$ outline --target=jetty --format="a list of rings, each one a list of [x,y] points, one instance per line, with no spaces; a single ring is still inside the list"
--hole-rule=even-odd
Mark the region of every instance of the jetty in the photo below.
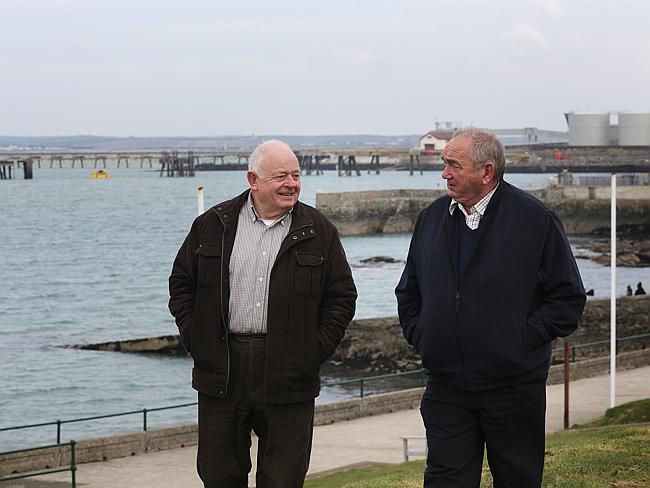
[[[30,158],[15,158],[13,159],[0,159],[0,180],[6,180],[11,179],[16,172],[16,169],[22,165],[24,174],[24,179],[33,179],[33,160]]]
[[[150,168],[159,167],[161,175],[176,176],[192,176],[195,171],[246,170],[251,150],[200,150],[188,149],[170,151],[158,150],[109,152],[69,150],[13,151],[0,150],[0,178],[9,179],[22,164],[27,178],[32,176],[32,168]],[[506,146],[506,171],[510,173],[558,173],[564,169],[574,173],[587,172],[650,172],[650,147],[643,146],[633,147],[573,147],[560,144],[530,144]],[[361,176],[364,172],[377,174],[384,170],[409,171],[411,175],[428,171],[441,171],[444,167],[440,151],[424,151],[418,148],[378,147],[315,147],[295,149],[303,174],[321,175],[326,171],[336,171],[339,176]]]

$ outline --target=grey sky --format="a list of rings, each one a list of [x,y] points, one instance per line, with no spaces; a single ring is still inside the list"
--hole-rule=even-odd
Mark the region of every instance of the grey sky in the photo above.
[[[650,111],[650,3],[646,0],[396,0],[243,0],[239,2],[212,0],[0,0],[0,135],[50,135],[81,134],[150,136],[252,134],[333,134],[356,133],[393,134],[422,133],[432,128],[435,121],[453,121],[496,128],[534,126],[565,131],[564,111]]]

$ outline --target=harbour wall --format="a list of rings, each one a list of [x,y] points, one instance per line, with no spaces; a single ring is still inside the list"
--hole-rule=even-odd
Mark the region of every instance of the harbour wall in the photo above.
[[[446,190],[399,190],[388,190],[316,193],[316,207],[324,213],[336,226],[341,234],[345,236],[384,233],[405,233],[412,232],[419,213],[434,200],[446,194]],[[583,235],[608,232],[610,224],[610,187],[553,186],[546,189],[529,191],[530,193],[544,202],[559,216],[569,234]],[[622,186],[617,191],[617,221],[619,226],[650,228],[650,186]]]

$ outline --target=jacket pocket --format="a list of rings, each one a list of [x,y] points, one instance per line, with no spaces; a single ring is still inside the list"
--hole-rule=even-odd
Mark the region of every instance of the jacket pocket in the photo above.
[[[305,252],[295,251],[296,263],[296,269],[294,279],[294,291],[297,295],[314,297],[319,295],[320,291],[320,287],[323,265],[325,258],[315,251]]]
[[[198,262],[198,274],[197,287],[217,287],[220,281],[221,276],[221,246],[218,244],[209,244],[201,243],[196,251],[199,257]]]

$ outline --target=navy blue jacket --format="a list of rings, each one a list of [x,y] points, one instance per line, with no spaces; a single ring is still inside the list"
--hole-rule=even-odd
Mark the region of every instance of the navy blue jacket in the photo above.
[[[586,299],[578,269],[562,225],[556,215],[539,200],[502,180],[480,221],[476,245],[461,277],[457,272],[458,240],[457,226],[463,222],[449,214],[450,197],[446,196],[436,200],[421,213],[415,227],[405,268],[396,290],[399,316],[405,338],[417,350],[432,380],[467,390],[481,390],[527,381],[546,379],[550,365],[551,343],[556,337],[570,335],[577,327]]]

